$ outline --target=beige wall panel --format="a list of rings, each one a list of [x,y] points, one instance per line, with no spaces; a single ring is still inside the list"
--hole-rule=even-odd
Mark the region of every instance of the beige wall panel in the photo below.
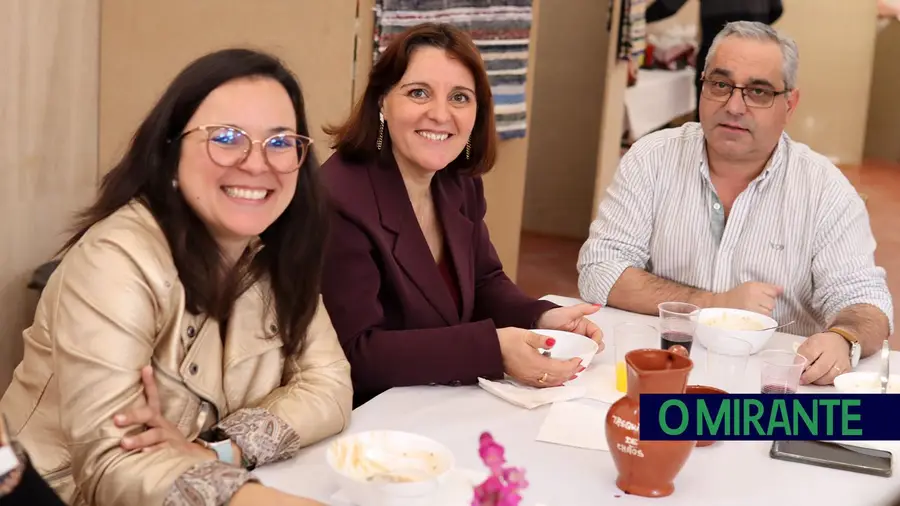
[[[4,123],[4,135],[0,137],[0,160],[4,181],[0,188],[0,237],[0,352],[0,393],[5,390],[22,353],[21,331],[31,323],[37,296],[26,289],[32,270],[52,257],[62,242],[73,212],[90,201],[94,194],[97,171],[97,88],[98,74],[99,0],[2,0],[3,14],[0,18],[0,68],[4,77],[0,81],[0,116]]]
[[[155,0],[151,2],[132,0],[102,0],[100,139],[100,158],[103,171],[108,170],[125,149],[134,130],[168,84],[182,68],[195,58],[214,50],[238,45],[269,51],[282,58],[299,77],[303,89],[316,152],[322,162],[331,152],[321,127],[324,123],[340,121],[349,113],[351,102],[357,0],[256,0],[252,1],[192,0]]]
[[[788,134],[794,139],[807,144],[814,150],[844,164],[855,164],[861,161],[864,147],[875,47],[876,17],[876,1],[818,0],[784,0],[784,15],[774,26],[796,39],[800,53],[799,84],[801,95],[799,107],[787,129]]]
[[[533,105],[530,112],[526,186],[523,222],[524,230],[581,239],[586,237],[592,215],[594,188],[590,183],[595,177],[600,136],[609,36],[605,28],[609,15],[607,3],[590,0],[575,0],[563,2],[544,2],[540,12],[540,25],[535,48]]]
[[[900,161],[900,96],[898,92],[900,88],[900,22],[892,22],[877,36],[873,70],[864,156],[874,158],[881,158],[893,161]]]
[[[627,63],[617,59],[617,42],[619,34],[618,23],[614,22],[609,38],[611,42],[608,46],[606,60],[606,82],[603,93],[599,150],[597,161],[597,169],[594,181],[594,200],[591,215],[591,220],[595,217],[600,203],[605,196],[606,190],[616,171],[620,157],[624,118],[625,113],[624,98],[627,82],[628,70]],[[619,20],[623,0],[615,0],[613,16],[613,20]]]

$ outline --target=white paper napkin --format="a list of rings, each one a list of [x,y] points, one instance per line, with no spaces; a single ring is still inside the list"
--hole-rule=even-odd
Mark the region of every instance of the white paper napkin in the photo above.
[[[522,385],[510,379],[499,381],[493,381],[482,378],[478,378],[479,386],[490,393],[517,406],[527,409],[532,409],[550,403],[580,398],[585,395],[586,389],[582,386],[574,385],[574,381],[566,385],[558,387],[536,388]]]
[[[537,441],[595,450],[609,451],[605,432],[606,418],[609,406],[604,404],[595,403],[589,404],[583,401],[554,402],[536,437]]]
[[[581,387],[585,389],[585,398],[611,404],[615,402],[625,395],[616,389],[616,376],[614,364],[593,364],[581,373],[577,379],[569,383],[568,386]]]

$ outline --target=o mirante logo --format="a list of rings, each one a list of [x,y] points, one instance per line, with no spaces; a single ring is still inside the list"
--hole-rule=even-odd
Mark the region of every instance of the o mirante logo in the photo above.
[[[640,399],[641,421],[640,440],[819,440],[900,440],[900,424],[895,423],[900,413],[900,396],[876,394],[731,394],[727,395],[671,394],[641,394]]]

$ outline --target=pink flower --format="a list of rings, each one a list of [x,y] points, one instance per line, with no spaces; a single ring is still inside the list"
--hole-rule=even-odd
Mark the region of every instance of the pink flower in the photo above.
[[[493,439],[490,433],[485,432],[480,437],[479,454],[483,462],[491,470],[491,475],[482,483],[475,488],[472,506],[518,506],[522,499],[519,491],[525,488],[529,485],[525,477],[525,471],[520,468],[503,466],[506,462],[503,447]]]
[[[524,470],[519,468],[511,467],[503,469],[503,474],[504,480],[508,485],[517,489],[522,489],[527,488],[529,484],[526,479]]]
[[[495,474],[499,474],[503,466],[506,462],[504,454],[504,448],[493,440],[492,436],[488,433],[483,433],[480,439],[480,443],[479,454],[485,465]]]

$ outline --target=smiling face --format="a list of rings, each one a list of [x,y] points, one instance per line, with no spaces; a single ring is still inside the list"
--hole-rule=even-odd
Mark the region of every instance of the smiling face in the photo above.
[[[260,234],[282,214],[292,199],[296,190],[298,171],[282,174],[271,169],[263,157],[260,143],[254,144],[246,160],[234,167],[224,167],[214,162],[210,154],[233,142],[233,133],[224,135],[222,130],[207,135],[206,131],[195,131],[183,137],[177,178],[178,188],[188,204],[206,225],[212,235],[224,250],[241,252],[251,238]],[[255,140],[264,140],[277,133],[293,132],[297,121],[290,97],[278,82],[269,78],[243,78],[226,83],[212,91],[201,104],[183,131],[210,124],[235,126],[246,132]],[[209,136],[211,149],[206,149]]]
[[[740,161],[768,158],[777,143],[799,100],[799,90],[775,96],[771,107],[748,107],[740,90],[736,89],[726,103],[709,98],[705,89],[699,98],[700,121],[706,138],[708,148],[725,159]],[[782,71],[782,54],[779,46],[775,43],[737,37],[731,37],[722,41],[716,50],[704,73],[704,78],[715,83],[704,83],[705,88],[727,88],[723,85],[745,86],[756,89],[747,92],[761,94],[773,91],[777,92],[786,89]]]
[[[465,65],[440,48],[425,46],[414,50],[405,73],[400,80],[384,97],[382,107],[386,129],[390,136],[393,152],[399,166],[420,173],[434,173],[444,168],[459,156],[465,148],[475,123],[477,109],[474,77]]]

